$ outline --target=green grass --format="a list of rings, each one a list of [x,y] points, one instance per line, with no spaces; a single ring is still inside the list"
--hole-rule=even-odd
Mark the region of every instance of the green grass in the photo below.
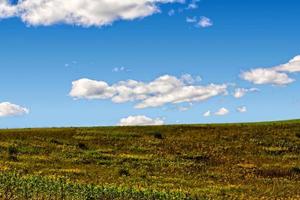
[[[41,129],[14,129],[0,130],[0,199],[259,199],[263,198],[268,199],[300,199],[300,120],[290,121],[232,124],[182,125],[164,126],[132,127],[53,128]]]

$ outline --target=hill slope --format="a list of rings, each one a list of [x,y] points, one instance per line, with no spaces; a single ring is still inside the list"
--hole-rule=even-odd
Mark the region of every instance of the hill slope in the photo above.
[[[18,199],[29,199],[35,197],[42,199],[184,199],[210,198],[214,199],[233,198],[245,199],[270,198],[300,198],[300,121],[289,121],[287,122],[278,122],[243,124],[211,125],[189,125],[146,127],[59,128],[53,129],[30,129],[0,130],[0,198],[4,199],[12,196]]]

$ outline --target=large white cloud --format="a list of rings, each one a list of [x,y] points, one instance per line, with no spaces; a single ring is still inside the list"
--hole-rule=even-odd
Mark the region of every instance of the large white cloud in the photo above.
[[[122,103],[132,101],[138,102],[136,108],[158,107],[169,103],[176,104],[190,102],[200,102],[219,95],[227,95],[227,84],[212,84],[204,86],[198,85],[192,85],[190,81],[187,82],[185,78],[178,78],[174,76],[165,75],[159,77],[152,81],[147,83],[133,80],[121,81],[112,85],[110,85],[103,81],[98,81],[87,79],[81,79],[77,80],[72,83],[72,88],[70,92],[70,96],[76,99],[110,99],[116,103]]]
[[[131,20],[148,16],[160,12],[159,4],[182,2],[183,4],[184,0],[20,0],[16,5],[12,5],[6,0],[0,0],[0,18],[15,17],[20,17],[25,22],[31,25],[50,25],[58,23],[74,24],[84,26],[99,26],[108,25],[117,20]]]
[[[27,114],[29,113],[29,109],[22,107],[18,105],[13,104],[9,102],[3,102],[1,103],[0,104],[0,117],[17,116]]]
[[[295,80],[289,77],[288,73],[293,73],[300,72],[300,56],[296,56],[287,63],[281,65],[268,68],[260,68],[252,69],[249,71],[244,72],[239,76],[243,79],[246,80],[255,84],[265,84],[282,85],[286,85],[291,83],[295,81]]]
[[[163,125],[164,123],[164,121],[163,120],[159,118],[153,119],[146,116],[140,115],[136,116],[130,116],[126,118],[122,118],[118,124],[120,126],[137,126],[154,125]]]

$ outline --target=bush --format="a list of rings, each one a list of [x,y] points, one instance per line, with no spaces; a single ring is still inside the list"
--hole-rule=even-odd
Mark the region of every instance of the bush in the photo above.
[[[77,144],[77,147],[80,149],[84,150],[88,149],[86,145],[85,144],[80,142],[80,143]]]
[[[61,145],[63,144],[63,143],[53,138],[50,140],[50,143]]]
[[[7,152],[8,150],[8,156],[9,160],[17,161],[15,160],[17,160],[17,156],[18,150],[15,146],[9,146]]]
[[[296,174],[300,174],[300,167],[293,167],[292,170],[292,172]]]
[[[164,139],[164,135],[163,134],[159,132],[155,132],[154,134],[153,132],[153,136],[157,139]]]
[[[130,173],[128,169],[123,168],[119,170],[119,175],[122,176],[130,176]]]

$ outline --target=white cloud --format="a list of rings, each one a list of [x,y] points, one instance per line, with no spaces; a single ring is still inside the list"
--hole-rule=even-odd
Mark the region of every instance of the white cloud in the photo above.
[[[10,5],[9,5],[8,1],[4,0],[0,0],[0,19],[3,18],[8,18],[14,16],[17,10],[16,7],[14,7]]]
[[[217,112],[213,113],[218,116],[223,116],[229,114],[229,110],[223,107],[224,108],[220,108]]]
[[[211,19],[204,16],[202,16],[199,21],[198,20],[197,26],[204,28],[206,28],[214,25],[213,24],[213,23]]]
[[[184,3],[184,0],[68,0],[64,1],[58,0],[24,0],[20,1],[15,5],[8,3],[8,0],[0,0],[0,18],[19,17],[25,22],[30,25],[50,25],[58,23],[61,23],[77,25],[88,27],[89,26],[99,26],[109,25],[118,20],[132,20],[145,17],[160,12],[159,5],[169,3]]]
[[[290,78],[286,73],[279,72],[273,69],[261,68],[256,68],[258,69],[253,69],[249,71],[245,72],[244,71],[241,75],[241,78],[247,81],[251,82],[255,84],[265,84],[282,85],[286,85],[291,83],[294,82],[294,79]]]
[[[247,94],[247,93],[252,92],[256,92],[260,90],[256,88],[248,88],[250,89],[244,88],[236,88],[233,95],[235,98],[241,98]]]
[[[70,95],[76,99],[110,99],[116,103],[122,103],[132,101],[137,102],[135,108],[159,107],[169,103],[174,104],[185,103],[200,102],[219,95],[227,95],[227,84],[215,85],[217,84],[212,84],[204,86],[198,85],[192,85],[187,83],[186,79],[178,78],[174,76],[165,75],[159,77],[152,81],[147,83],[133,80],[121,81],[112,85],[108,85],[106,82],[87,79],[81,79],[73,82]]]
[[[18,105],[13,104],[9,102],[3,102],[1,103],[0,104],[0,117],[17,116],[18,116],[22,115],[27,114],[29,113],[29,109],[22,107]]]
[[[116,72],[126,72],[130,71],[126,68],[122,66],[123,67],[117,67],[113,68],[113,70],[111,71]]]
[[[96,99],[106,99],[112,97],[114,94],[114,89],[109,87],[107,83],[102,81],[98,81],[82,78],[84,79],[82,79],[72,82],[72,89],[70,93],[70,96],[77,98]]]
[[[172,9],[168,11],[168,15],[171,16],[175,15],[175,11],[176,10]]]
[[[300,55],[299,55],[297,56],[296,56],[287,63],[281,65],[273,68],[277,71],[279,71],[291,73],[300,72]]]
[[[140,115],[136,116],[130,116],[126,118],[122,118],[118,124],[120,126],[137,126],[154,125],[163,125],[164,123],[164,121],[163,120],[159,118],[153,119],[146,116]]]
[[[243,79],[247,81],[251,82],[255,84],[265,84],[282,85],[286,85],[291,83],[295,81],[295,80],[289,77],[288,73],[293,73],[300,72],[300,56],[296,56],[288,62],[288,63],[273,67],[267,68],[260,68],[252,69],[249,71],[244,72],[239,76]]]
[[[197,18],[195,17],[187,17],[186,20],[187,23],[193,23],[197,22]]]
[[[207,111],[204,113],[203,114],[204,117],[208,117],[211,116],[211,111]]]
[[[238,107],[237,110],[238,112],[242,113],[247,112],[247,107],[245,106],[240,106],[242,107]]]
[[[198,2],[201,0],[194,0],[190,1],[190,2],[187,7],[186,9],[190,10],[191,9],[197,9],[198,7]]]
[[[183,74],[180,79],[185,83],[189,84],[193,84],[201,81],[203,79],[199,76],[193,77],[192,75],[188,74]]]
[[[195,17],[187,17],[186,20],[187,23],[191,23],[195,25],[195,27],[202,28],[207,28],[211,26],[213,26],[213,21],[211,19],[204,16],[200,17],[200,19],[198,19],[198,18],[194,16]]]

